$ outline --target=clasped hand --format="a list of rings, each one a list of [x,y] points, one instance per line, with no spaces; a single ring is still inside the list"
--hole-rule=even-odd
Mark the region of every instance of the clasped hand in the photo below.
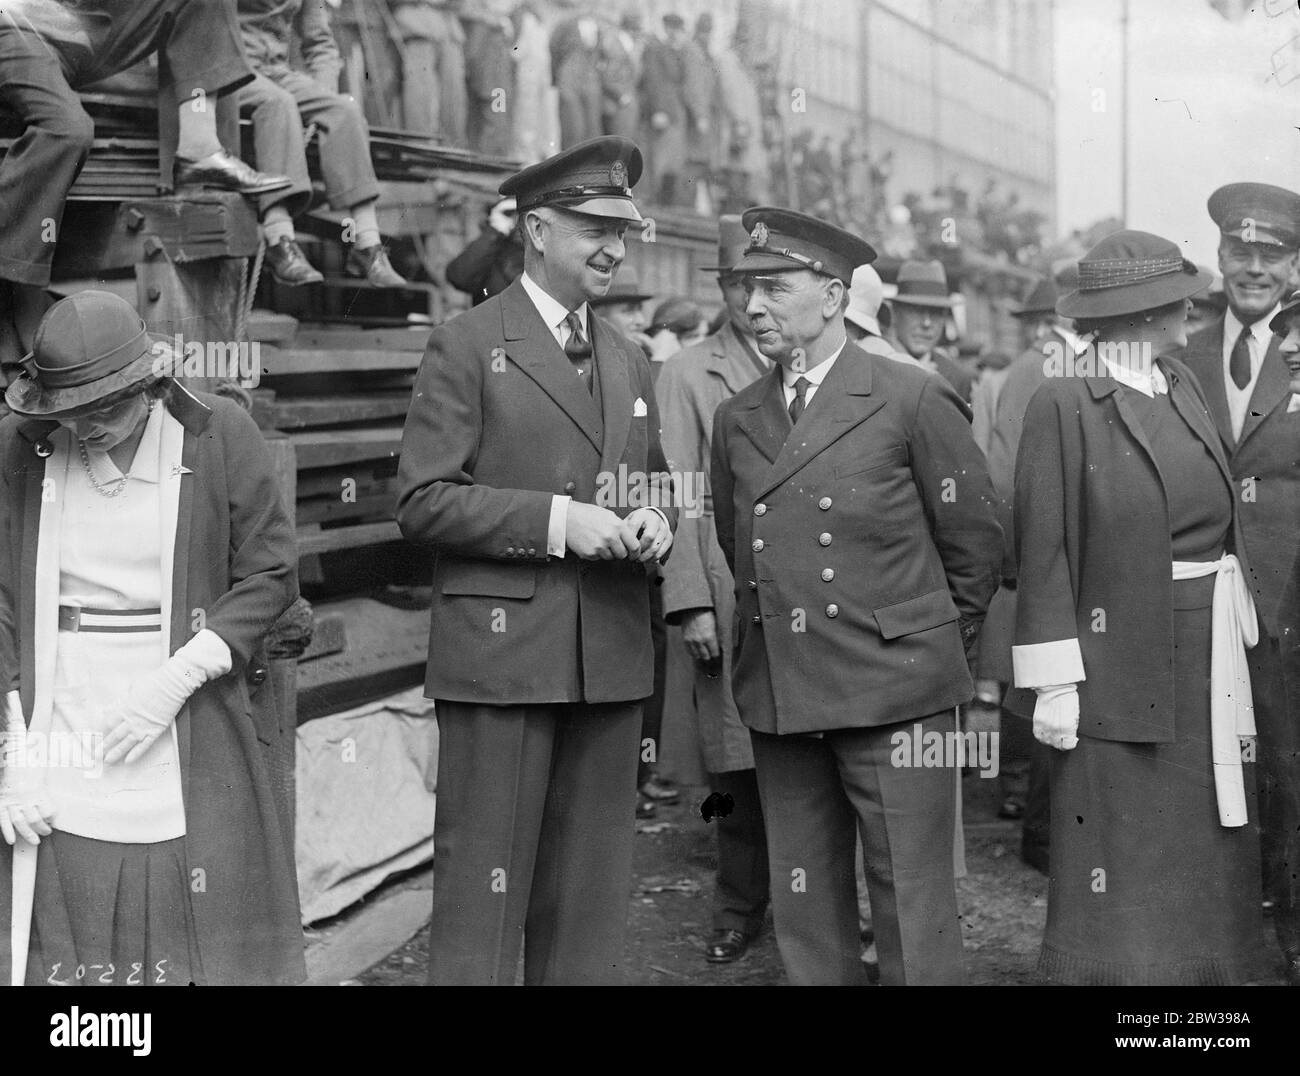
[[[653,509],[638,508],[623,519],[608,509],[572,500],[567,509],[565,538],[567,548],[582,559],[631,559],[642,563],[661,560],[671,547],[673,536],[662,515]]]

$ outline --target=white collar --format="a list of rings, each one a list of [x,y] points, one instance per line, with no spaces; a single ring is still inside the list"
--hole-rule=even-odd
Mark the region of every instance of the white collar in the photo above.
[[[794,372],[782,366],[783,385],[794,390],[795,384],[799,377],[803,377],[814,387],[820,386],[844,348],[848,338],[826,359],[811,369],[800,372]]]
[[[1077,355],[1084,350],[1086,346],[1078,334],[1069,329],[1063,327],[1059,325],[1054,325],[1052,331],[1061,337],[1069,348],[1071,349],[1073,354]]]
[[[1103,356],[1099,356],[1102,363],[1113,378],[1123,384],[1134,389],[1151,398],[1158,394],[1163,395],[1168,392],[1168,382],[1162,371],[1153,363],[1148,371],[1138,371],[1126,366],[1116,364]]]
[[[555,333],[564,322],[569,312],[567,308],[537,283],[524,271],[520,278],[523,287],[549,329]],[[588,304],[584,301],[576,310],[585,333],[589,327]]]
[[[126,477],[156,485],[159,481],[159,456],[161,448],[161,426],[166,408],[158,401],[154,401],[152,410],[146,421],[145,428]],[[112,482],[124,477],[108,453],[88,448],[87,454],[97,473],[106,474],[106,481]],[[74,434],[70,440],[76,440]]]
[[[1267,347],[1271,333],[1268,326],[1281,307],[1279,302],[1268,312],[1249,326],[1249,332],[1256,341]],[[1226,348],[1231,349],[1244,326],[1229,306],[1225,311],[1224,326],[1224,339]]]

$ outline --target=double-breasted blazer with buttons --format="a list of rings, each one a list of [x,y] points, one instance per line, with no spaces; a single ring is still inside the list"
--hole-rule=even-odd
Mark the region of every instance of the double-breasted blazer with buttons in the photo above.
[[[945,380],[916,367],[873,355],[848,342],[792,430],[777,368],[721,405],[716,414],[712,443],[712,488],[719,543],[737,579],[733,689],[742,718],[752,730],[774,734],[876,726],[934,714],[969,700],[974,692],[966,657],[999,579],[1002,539],[985,464],[972,435],[966,407]]]
[[[630,502],[656,484],[662,502],[671,498],[650,368],[641,350],[600,317],[590,319],[598,393],[594,398],[547,327],[518,279],[509,288],[432,331],[418,374],[403,436],[396,517],[404,537],[433,551],[433,595],[426,691],[431,698],[502,705],[631,701],[651,695],[653,669],[647,572],[639,563],[547,557],[548,526],[553,495],[567,495],[586,503],[602,503],[623,518],[641,504]],[[674,528],[678,511],[669,504],[664,511]]]
[[[1016,458],[1014,511],[1018,565],[1016,644],[1021,646],[1077,639],[1086,679],[1079,683],[1080,734],[1108,740],[1131,742],[1171,742],[1175,739],[1172,540],[1165,486],[1140,422],[1115,379],[1107,375],[1048,378],[1030,400]],[[1172,404],[1213,457],[1227,489],[1232,486],[1227,461],[1199,385],[1186,366],[1166,356],[1159,360],[1167,372]],[[1238,506],[1225,551],[1236,553],[1248,577]]]
[[[1233,438],[1224,383],[1223,354],[1224,319],[1219,320],[1189,337],[1188,346],[1177,356],[1196,376],[1226,452],[1236,488],[1235,500],[1252,568],[1251,583],[1261,627],[1274,637],[1279,636],[1280,599],[1300,542],[1300,410],[1290,410],[1289,374],[1276,337],[1271,340],[1250,399],[1240,438]]]

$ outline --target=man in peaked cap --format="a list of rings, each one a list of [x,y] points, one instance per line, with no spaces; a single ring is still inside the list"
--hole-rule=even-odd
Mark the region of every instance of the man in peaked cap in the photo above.
[[[620,983],[631,862],[642,702],[653,685],[648,586],[672,543],[675,520],[650,371],[641,350],[589,310],[591,302],[606,294],[625,253],[623,232],[640,218],[630,193],[641,172],[640,151],[626,139],[600,137],[510,176],[500,194],[516,196],[525,246],[524,272],[505,290],[432,331],[416,381],[402,444],[397,519],[404,535],[433,553],[433,593],[426,695],[437,700],[440,741],[429,981],[436,984],[513,984],[522,941],[526,984]]]
[[[846,231],[790,210],[757,207],[742,215],[751,240],[735,270],[746,278],[747,311],[758,347],[777,367],[719,406],[713,426],[711,483],[718,540],[734,577],[737,608],[732,687],[741,719],[750,730],[767,833],[775,927],[788,978],[795,984],[863,984],[854,875],[855,842],[861,833],[882,984],[961,983],[964,975],[954,876],[955,759],[922,761],[922,743],[956,742],[956,708],[974,695],[968,660],[1000,572],[1001,544],[990,485],[961,400],[947,382],[916,367],[865,351],[846,339],[843,312],[853,269],[876,258],[871,246]]]
[[[1260,631],[1259,644],[1248,652],[1257,727],[1265,898],[1275,901],[1274,923],[1292,980],[1300,985],[1300,911],[1294,879],[1300,868],[1300,751],[1297,730],[1288,710],[1283,671],[1284,638],[1281,599],[1297,550],[1297,523],[1300,519],[1300,411],[1291,410],[1288,368],[1270,327],[1293,283],[1300,244],[1300,194],[1263,183],[1242,182],[1222,186],[1211,195],[1206,206],[1220,233],[1218,260],[1228,309],[1207,327],[1190,336],[1182,357],[1202,385],[1239,489],[1238,511],[1245,537]]]

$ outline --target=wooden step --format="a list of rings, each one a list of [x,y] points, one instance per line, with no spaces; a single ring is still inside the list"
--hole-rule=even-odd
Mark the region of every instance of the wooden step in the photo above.
[[[267,407],[270,427],[283,430],[297,430],[316,427],[405,417],[410,404],[410,392],[359,395],[348,398],[336,396],[304,397],[281,397]]]
[[[288,436],[296,451],[299,470],[386,458],[397,456],[400,449],[402,427],[393,426],[373,428],[309,431],[289,433]]]
[[[396,521],[386,521],[320,530],[319,525],[311,524],[300,526],[296,532],[299,558],[325,553],[403,540]]]
[[[367,348],[284,348],[269,345],[261,347],[262,377],[288,376],[332,372],[355,372],[375,370],[416,370],[424,352],[415,350],[387,350]]]

